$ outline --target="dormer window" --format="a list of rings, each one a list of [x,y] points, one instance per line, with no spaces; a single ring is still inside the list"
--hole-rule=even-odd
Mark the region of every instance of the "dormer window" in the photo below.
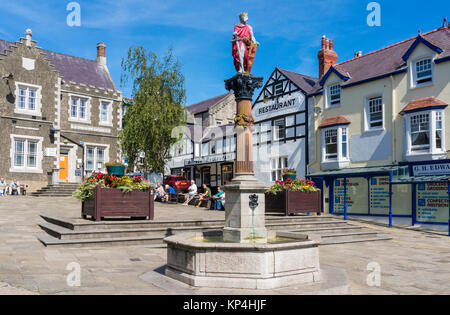
[[[339,106],[341,102],[341,88],[340,84],[333,84],[328,87],[328,107],[332,107]]]
[[[432,80],[432,62],[431,58],[427,58],[416,62],[416,83],[417,85],[425,83],[433,81]]]

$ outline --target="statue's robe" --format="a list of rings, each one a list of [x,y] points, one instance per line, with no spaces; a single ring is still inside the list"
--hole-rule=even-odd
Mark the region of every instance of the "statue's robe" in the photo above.
[[[232,48],[232,52],[235,68],[238,73],[240,69],[240,61],[238,47],[237,45],[242,45],[245,51],[243,61],[244,62],[243,66],[245,71],[249,73],[251,69],[249,69],[249,49],[252,42],[252,33],[251,29],[248,25],[240,24],[236,24],[233,32],[237,33],[238,38],[244,40],[236,42],[233,42]]]

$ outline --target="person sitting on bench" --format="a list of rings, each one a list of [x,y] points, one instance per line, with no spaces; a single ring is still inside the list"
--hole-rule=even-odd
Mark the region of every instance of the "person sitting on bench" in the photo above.
[[[158,198],[162,200],[164,198],[165,194],[164,190],[161,184],[162,183],[157,183],[157,187],[154,195],[154,200],[158,199]]]
[[[10,194],[13,195],[19,195],[20,193],[20,183],[16,180],[18,179],[14,179],[10,184],[9,186],[10,188]]]
[[[171,196],[175,196],[176,199],[176,193],[174,188],[169,185],[165,185],[165,192],[164,201],[167,202],[168,202]]]
[[[225,194],[219,186],[218,188],[218,192],[212,197],[214,201],[214,210],[222,210],[223,207],[225,203]]]
[[[0,196],[6,196],[8,185],[3,177],[1,178],[0,179]]]
[[[202,185],[203,191],[203,193],[199,194],[199,197],[197,205],[194,207],[198,208],[200,207],[203,201],[203,200],[211,198],[211,189],[206,186],[208,185],[204,184]]]
[[[192,199],[197,195],[197,190],[198,190],[194,180],[191,180],[191,184],[188,189],[188,193],[184,195],[185,201],[183,204],[183,205],[187,206]]]

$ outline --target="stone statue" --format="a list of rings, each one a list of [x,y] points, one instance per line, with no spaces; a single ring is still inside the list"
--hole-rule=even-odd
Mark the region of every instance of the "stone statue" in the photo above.
[[[248,13],[239,13],[240,24],[235,25],[234,30],[232,44],[232,53],[235,67],[237,72],[243,74],[250,74],[256,52],[257,48],[259,45],[254,36],[252,27],[247,24],[248,18]]]

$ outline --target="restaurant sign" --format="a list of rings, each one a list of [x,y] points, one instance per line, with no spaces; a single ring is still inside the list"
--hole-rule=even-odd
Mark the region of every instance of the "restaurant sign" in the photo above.
[[[264,120],[273,117],[293,113],[303,110],[304,104],[304,95],[301,93],[296,93],[296,95],[287,95],[284,97],[277,97],[270,100],[266,102],[262,102],[255,105],[253,109],[253,115],[256,121]]]
[[[203,158],[187,159],[184,162],[185,166],[191,166],[218,162],[229,161],[234,161],[235,159],[235,153],[229,153],[227,154],[216,155],[201,157]]]
[[[441,175],[450,175],[450,163],[436,163],[438,164],[433,164],[413,165],[413,168],[412,166],[414,176],[420,176]]]

